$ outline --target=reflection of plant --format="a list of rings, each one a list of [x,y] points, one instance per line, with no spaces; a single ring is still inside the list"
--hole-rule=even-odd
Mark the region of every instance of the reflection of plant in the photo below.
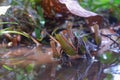
[[[18,67],[16,68],[12,68],[6,65],[3,65],[2,67],[9,71],[15,73],[13,75],[15,76],[10,78],[14,78],[14,80],[34,80],[34,71],[33,73],[34,65],[32,64],[30,64],[28,65],[24,68],[18,68]],[[4,75],[7,76],[9,75]]]

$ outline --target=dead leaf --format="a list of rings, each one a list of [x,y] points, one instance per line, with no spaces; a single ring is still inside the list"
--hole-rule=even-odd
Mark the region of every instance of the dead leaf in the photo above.
[[[81,7],[77,0],[58,0],[61,2],[59,3],[65,4],[67,8],[72,14],[82,17],[89,17],[99,15],[95,13],[84,9],[84,8]]]

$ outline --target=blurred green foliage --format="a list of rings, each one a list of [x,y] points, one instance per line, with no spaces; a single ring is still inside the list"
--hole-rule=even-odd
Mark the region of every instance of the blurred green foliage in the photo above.
[[[35,14],[31,15],[34,19],[36,21],[33,21],[37,24],[35,25],[36,27],[34,28],[36,39],[37,37],[37,40],[41,41],[42,40],[41,37],[42,39],[41,35],[41,31],[44,26],[45,22],[42,9],[40,5],[35,5],[41,0],[37,1],[39,0],[12,0],[11,5],[14,6],[18,6],[25,9],[26,10],[31,10],[29,9],[36,11],[34,12],[38,14]],[[37,16],[37,17],[36,18],[36,16]]]
[[[111,64],[117,60],[117,56],[116,58],[115,54],[112,53],[108,51],[109,52],[104,53],[100,55],[100,62],[104,64]]]
[[[120,1],[116,0],[81,0],[83,1],[79,0],[80,4],[84,7],[90,10],[95,11],[102,9],[106,9],[113,8],[120,6]]]
[[[116,16],[119,20],[120,18],[120,14],[119,16],[120,10],[120,1],[118,0],[79,0],[80,5],[88,10],[95,12],[100,13],[100,11],[106,11],[107,13],[107,10],[112,10],[113,14],[113,16]]]

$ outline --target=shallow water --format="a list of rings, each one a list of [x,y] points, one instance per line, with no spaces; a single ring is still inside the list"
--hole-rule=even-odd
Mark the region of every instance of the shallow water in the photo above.
[[[33,49],[24,48],[20,48],[16,50],[10,50],[9,52],[8,48],[5,54],[4,53],[0,54],[3,55],[2,58],[4,55],[4,58],[11,57],[13,57],[13,59],[1,59],[0,76],[0,80],[20,80],[15,78],[17,73],[14,72],[16,71],[19,73],[23,73],[18,75],[21,75],[17,77],[23,76],[21,77],[27,77],[26,75],[27,75],[25,68],[28,64],[32,64],[34,65],[34,69],[31,74],[29,74],[30,76],[27,76],[30,77],[32,75],[33,77],[34,75],[34,80],[119,80],[120,74],[120,61],[119,53],[111,53],[114,55],[109,55],[103,54],[103,57],[105,61],[101,60],[102,59],[98,57],[91,59],[82,58],[74,59],[70,59],[71,65],[67,64],[68,65],[62,65],[62,64],[59,60],[57,61],[52,61],[52,57],[51,50],[49,47],[46,47],[42,49],[39,47],[37,47]],[[7,62],[7,65],[15,69],[14,71],[10,71],[5,69],[2,65],[4,64],[4,66]],[[23,79],[26,80],[30,80],[28,79]],[[16,63],[18,64],[13,64]],[[115,58],[115,60],[113,59]],[[110,74],[110,78],[109,76]],[[115,57],[114,56],[115,54]]]

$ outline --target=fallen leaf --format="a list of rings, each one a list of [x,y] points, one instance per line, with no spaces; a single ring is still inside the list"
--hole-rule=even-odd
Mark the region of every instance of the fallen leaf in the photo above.
[[[72,14],[82,17],[89,17],[99,15],[95,13],[84,9],[84,8],[81,7],[77,0],[58,0],[61,2],[59,3],[65,4],[67,8]]]

